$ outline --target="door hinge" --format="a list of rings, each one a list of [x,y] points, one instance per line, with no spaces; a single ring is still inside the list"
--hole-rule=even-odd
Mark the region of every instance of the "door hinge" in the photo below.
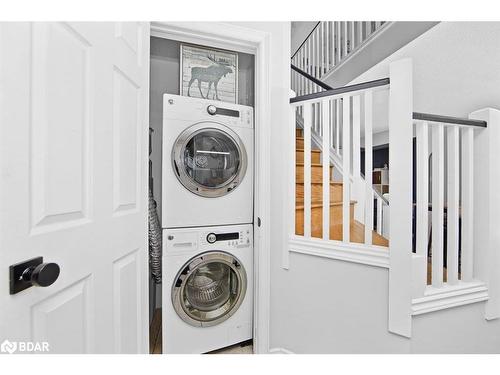
[[[261,219],[259,216],[257,219],[257,223],[258,227],[261,227]]]

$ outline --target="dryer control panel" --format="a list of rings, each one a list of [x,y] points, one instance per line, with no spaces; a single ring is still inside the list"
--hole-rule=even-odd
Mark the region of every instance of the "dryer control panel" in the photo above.
[[[253,128],[254,118],[254,112],[253,107],[236,104],[217,101],[169,94],[164,94],[163,104],[164,112],[164,120],[171,120],[176,119],[189,122],[196,121],[213,121],[222,123],[228,126],[232,126],[248,128]]]

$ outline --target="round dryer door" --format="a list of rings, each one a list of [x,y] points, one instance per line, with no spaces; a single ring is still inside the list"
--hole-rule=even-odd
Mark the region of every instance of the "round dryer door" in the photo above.
[[[245,147],[235,132],[223,125],[211,122],[205,122],[193,125],[180,134],[175,143],[172,152],[172,159],[174,171],[181,184],[195,194],[205,197],[219,197],[227,194],[233,190],[242,182],[247,166],[247,157]]]
[[[247,285],[247,279],[245,270],[239,260],[230,254],[222,252],[207,252],[194,257],[184,265],[174,280],[171,294],[173,306],[179,317],[189,324],[194,326],[203,327],[214,326],[226,320],[235,313],[241,304],[245,296]]]

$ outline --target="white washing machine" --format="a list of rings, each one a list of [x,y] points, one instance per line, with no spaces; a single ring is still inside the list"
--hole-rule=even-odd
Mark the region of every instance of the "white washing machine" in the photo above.
[[[253,177],[254,141],[253,108],[246,106],[175,95],[165,94],[163,105],[163,148],[162,197],[163,201],[162,226],[168,228],[253,223]]]
[[[175,229],[165,229],[163,233],[163,272],[162,319],[163,353],[203,353],[232,345],[252,338],[253,296],[253,225],[232,225],[230,226]]]

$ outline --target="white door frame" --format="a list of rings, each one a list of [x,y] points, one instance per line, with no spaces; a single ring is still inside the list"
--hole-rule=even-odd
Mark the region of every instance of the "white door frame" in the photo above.
[[[269,33],[236,25],[217,22],[151,22],[151,36],[165,38],[237,51],[255,55],[255,191],[254,224],[255,231],[254,268],[254,353],[269,353],[270,303],[270,198],[270,153],[271,119],[269,74],[270,70],[270,37]]]

